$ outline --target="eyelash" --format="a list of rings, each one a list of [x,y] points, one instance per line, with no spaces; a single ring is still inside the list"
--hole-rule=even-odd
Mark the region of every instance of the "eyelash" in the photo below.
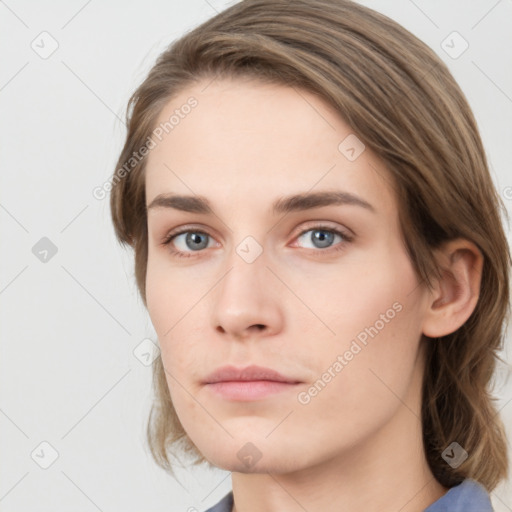
[[[311,226],[299,233],[295,238],[296,240],[309,231],[321,231],[330,233],[341,236],[344,240],[335,246],[324,249],[313,250],[315,255],[321,256],[321,253],[328,253],[340,251],[345,249],[345,245],[353,241],[353,237],[344,231],[323,225],[318,225],[314,226]],[[187,233],[193,233],[205,235],[211,237],[208,233],[188,227],[176,232],[172,232],[165,237],[161,244],[161,245],[170,247],[173,239],[182,234]],[[172,256],[182,258],[187,258],[194,257],[194,253],[200,253],[204,250],[185,252],[168,248]]]

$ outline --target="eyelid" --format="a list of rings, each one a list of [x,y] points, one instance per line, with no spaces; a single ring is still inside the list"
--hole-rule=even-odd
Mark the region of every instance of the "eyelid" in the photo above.
[[[202,233],[207,235],[213,238],[216,238],[209,232],[210,228],[204,228],[199,225],[195,224],[191,224],[189,225],[184,225],[173,229],[167,232],[163,237],[161,241],[161,244],[165,245],[170,242],[171,239],[181,234],[189,232]]]
[[[345,227],[341,227],[338,225],[330,225],[330,221],[310,221],[305,223],[303,223],[301,227],[293,236],[294,239],[302,235],[306,232],[313,229],[327,229],[335,231],[339,231],[348,239],[355,236],[352,230]],[[188,232],[196,232],[203,233],[209,236],[214,237],[208,232],[208,228],[203,228],[196,224],[191,224],[189,225],[184,225],[173,229],[165,234],[162,239],[161,243],[167,243],[175,236]]]
[[[348,228],[333,223],[329,221],[309,221],[302,224],[300,229],[293,237],[294,239],[300,236],[306,232],[311,230],[318,229],[330,230],[338,232],[348,239],[355,237],[355,233]]]

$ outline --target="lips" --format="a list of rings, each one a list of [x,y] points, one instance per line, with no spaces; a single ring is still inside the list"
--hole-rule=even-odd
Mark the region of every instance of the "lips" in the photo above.
[[[294,389],[302,381],[289,377],[285,376],[272,369],[253,365],[245,368],[238,368],[231,366],[221,367],[208,376],[203,383],[206,389],[212,391],[216,396],[229,401],[252,401],[261,400],[276,394]]]
[[[287,377],[269,368],[268,368],[253,365],[251,366],[239,369],[232,366],[221,367],[208,376],[205,380],[204,384],[211,384],[223,382],[241,381],[245,382],[250,381],[268,381],[293,384],[299,383],[300,381],[296,379]]]

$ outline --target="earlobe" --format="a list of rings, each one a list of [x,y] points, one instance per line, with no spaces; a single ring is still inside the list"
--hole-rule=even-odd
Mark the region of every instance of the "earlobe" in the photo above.
[[[445,336],[455,331],[465,323],[475,309],[479,296],[483,264],[483,257],[481,252],[475,244],[465,239],[457,239],[446,243],[440,249],[436,250],[436,257],[440,270],[441,276],[436,282],[431,292],[427,309],[424,316],[423,335],[434,338]]]

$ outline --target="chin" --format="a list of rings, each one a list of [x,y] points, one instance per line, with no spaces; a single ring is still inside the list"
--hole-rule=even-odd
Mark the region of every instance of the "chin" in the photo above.
[[[288,474],[305,468],[303,465],[297,464],[293,464],[291,461],[283,459],[279,460],[275,457],[273,457],[264,461],[262,459],[253,465],[246,464],[242,462],[236,457],[230,456],[220,458],[216,460],[211,460],[210,463],[216,467],[227,471],[245,474]]]
[[[277,474],[286,474],[306,468],[313,461],[309,460],[304,451],[304,446],[291,446],[276,436],[272,441],[264,439],[253,443],[245,438],[238,437],[220,445],[219,439],[203,447],[201,442],[196,446],[208,462],[214,466],[227,471],[248,474],[270,473]]]

